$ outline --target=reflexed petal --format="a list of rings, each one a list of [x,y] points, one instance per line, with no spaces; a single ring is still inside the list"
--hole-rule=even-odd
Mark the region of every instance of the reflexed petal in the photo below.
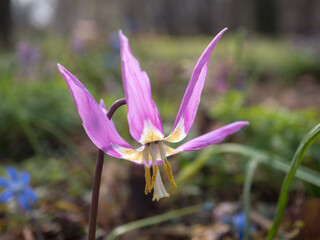
[[[115,149],[121,156],[121,158],[128,160],[140,165],[143,164],[144,160],[143,156],[143,152],[144,146],[142,146],[137,149],[131,149],[120,147],[119,147]]]
[[[58,64],[59,71],[62,75],[67,83],[83,123],[83,125],[87,134],[91,140],[98,148],[102,150],[106,153],[114,157],[120,158],[124,158],[128,155],[131,156],[135,151],[119,134],[115,128],[111,120],[109,120],[101,108],[94,99],[85,87],[81,84],[77,78],[72,75],[69,71],[65,69],[62,65]],[[127,151],[131,152],[126,155]]]
[[[7,190],[5,190],[1,193],[0,198],[0,202],[3,203],[7,203],[13,196],[12,192]]]
[[[103,99],[100,99],[100,104],[99,105],[104,114],[107,115],[107,109],[104,103]]]
[[[210,145],[216,144],[224,140],[227,136],[232,134],[238,131],[243,127],[249,124],[249,122],[245,121],[238,121],[213,131],[201,136],[187,142],[178,147],[177,150],[182,151],[191,151],[203,148]]]
[[[137,60],[134,57],[131,52],[128,39],[127,39],[120,30],[119,35],[121,47],[121,55],[122,73],[124,89],[127,102],[127,115],[130,133],[134,139],[143,144],[163,139],[163,129],[161,119],[155,103],[152,99],[150,81],[145,71],[142,71]]]
[[[6,188],[10,185],[10,182],[6,179],[2,177],[0,177],[0,186]]]
[[[18,179],[18,173],[16,169],[10,166],[6,168],[6,171],[8,175],[13,181],[17,181]]]
[[[104,100],[102,99],[100,99],[100,104],[99,105],[104,114],[107,115],[108,111],[104,103]],[[110,119],[111,125],[112,123],[113,128],[115,128],[114,124],[112,120],[113,119]]]
[[[28,187],[24,190],[24,194],[27,199],[31,201],[30,202],[36,203],[38,200],[38,198],[33,189],[29,187]]]
[[[20,178],[22,182],[26,185],[29,184],[31,178],[29,174],[26,172],[21,172],[20,174]]]
[[[30,204],[29,203],[27,199],[24,195],[19,195],[17,200],[18,200],[19,205],[21,206],[23,210],[27,211],[31,210]]]
[[[216,36],[203,52],[196,65],[185,93],[178,113],[174,124],[173,129],[169,136],[164,139],[165,141],[174,142],[178,142],[185,138],[191,127],[194,121],[197,111],[200,100],[201,95],[207,73],[207,69],[211,54],[215,46],[222,35],[227,29],[226,27]]]

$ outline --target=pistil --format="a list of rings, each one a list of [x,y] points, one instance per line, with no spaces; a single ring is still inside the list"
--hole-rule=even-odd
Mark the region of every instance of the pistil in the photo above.
[[[159,201],[158,200],[164,197],[168,197],[170,196],[166,191],[163,184],[160,173],[158,170],[156,174],[156,179],[154,187],[153,200],[152,198],[153,202],[155,200]]]
[[[171,184],[176,188],[177,186],[174,180],[171,167],[166,157],[166,151],[165,144],[161,141],[155,141],[157,142],[152,142],[145,145],[145,150],[144,148],[143,154],[145,162],[145,178],[146,182],[145,189],[145,193],[146,195],[152,191],[152,189],[154,190],[153,195],[153,201],[157,199],[157,201],[163,197],[169,197],[169,194],[167,193],[162,181],[159,168],[157,164],[157,160],[159,156],[163,163],[165,171],[168,177]],[[152,178],[151,175],[150,167],[149,163],[150,161],[149,157],[151,154],[152,166],[153,170],[152,171]]]

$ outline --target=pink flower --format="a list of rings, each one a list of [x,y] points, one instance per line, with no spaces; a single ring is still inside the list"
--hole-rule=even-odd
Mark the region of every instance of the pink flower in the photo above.
[[[136,149],[132,148],[118,133],[112,121],[107,118],[106,113],[107,111],[102,101],[99,105],[84,86],[67,70],[58,63],[59,70],[66,81],[70,90],[83,123],[84,129],[91,140],[96,146],[107,154],[114,157],[128,160],[141,165],[145,165],[145,175],[146,181],[145,194],[150,193],[154,188],[153,200],[158,200],[163,197],[169,197],[162,182],[159,167],[162,163],[172,185],[176,187],[169,162],[167,157],[183,151],[193,151],[223,141],[225,137],[238,131],[244,126],[250,123],[243,121],[235,122],[201,136],[185,143],[174,149],[168,146],[165,142],[178,142],[184,139],[188,133],[194,121],[198,107],[207,72],[208,63],[211,54],[216,44],[222,35],[228,29],[224,29],[215,37],[202,54],[196,65],[185,93],[171,133],[166,137],[164,137],[162,122],[157,108],[152,98],[150,82],[146,72],[141,70],[138,62],[132,54],[130,49],[129,42],[125,35],[120,31],[119,34],[121,50],[121,58],[123,82],[127,106],[127,117],[131,136],[140,143],[140,147]],[[151,176],[150,167],[153,166],[153,175]]]

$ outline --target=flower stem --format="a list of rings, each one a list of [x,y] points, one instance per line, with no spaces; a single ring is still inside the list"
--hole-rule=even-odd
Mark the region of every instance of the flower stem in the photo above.
[[[121,106],[126,104],[126,99],[124,98],[120,98],[122,99],[119,99],[112,104],[108,111],[107,116],[110,120],[111,119],[115,111]]]
[[[98,203],[100,187],[102,170],[103,168],[104,153],[103,151],[99,149],[98,152],[96,164],[95,174],[94,178],[92,194],[90,210],[89,224],[88,239],[89,240],[93,240],[95,239],[96,227],[97,215]]]
[[[30,220],[31,223],[34,229],[38,240],[45,240],[44,236],[43,235],[38,222],[36,218],[32,216]]]
[[[99,149],[98,152],[96,163],[95,173],[94,177],[92,194],[90,210],[89,222],[88,239],[89,240],[95,240],[96,228],[97,216],[98,204],[100,187],[102,170],[103,169],[104,153],[103,151]],[[127,99],[123,98],[114,102],[111,106],[107,114],[107,118],[111,119],[115,111],[121,106],[126,104],[126,100]]]

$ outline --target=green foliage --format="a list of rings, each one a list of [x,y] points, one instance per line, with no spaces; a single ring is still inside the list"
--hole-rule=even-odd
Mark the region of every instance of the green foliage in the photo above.
[[[218,119],[227,123],[238,120],[246,120],[250,122],[250,126],[243,129],[241,138],[246,139],[246,143],[251,146],[278,154],[284,157],[293,155],[300,140],[308,130],[318,122],[318,115],[316,111],[312,109],[300,110],[291,111],[280,107],[274,108],[255,104],[251,106],[247,106],[243,105],[243,93],[239,91],[229,91],[217,101],[210,111],[210,116],[214,119]],[[318,157],[316,161],[320,161]],[[318,150],[319,146],[316,147]]]
[[[227,31],[215,49],[213,54],[215,63],[217,60],[237,58],[241,55],[241,63],[246,73],[250,73],[256,68],[262,68],[262,74],[267,75],[275,79],[280,79],[280,81],[289,80],[293,80],[303,74],[311,74],[320,77],[320,67],[318,54],[306,41],[304,44],[298,45],[288,39],[271,39],[259,37],[247,37],[244,32],[240,31],[236,35],[231,35]],[[195,62],[197,56],[199,56],[205,47],[213,38],[209,36],[180,38],[161,36],[154,37],[150,36],[131,40],[134,52],[140,58],[142,63],[146,60],[146,62],[157,60],[168,61],[175,63],[178,61],[187,60]],[[243,44],[243,49],[239,49],[239,44]]]
[[[201,175],[189,184],[197,187],[189,190],[210,197],[217,196],[217,191],[210,191],[212,186],[232,192],[231,185],[241,185],[245,183],[244,198],[247,215],[250,207],[250,186],[255,184],[253,174],[257,163],[267,166],[261,170],[268,176],[278,170],[285,172],[291,171],[289,161],[306,132],[318,123],[319,115],[316,109],[290,110],[276,106],[259,105],[250,97],[253,84],[266,79],[275,83],[277,88],[277,81],[291,85],[303,74],[320,77],[320,68],[319,59],[316,52],[304,47],[298,46],[285,39],[266,39],[258,37],[248,38],[243,31],[233,35],[227,32],[215,49],[210,64],[202,101],[199,110],[203,110],[205,116],[197,116],[205,119],[209,125],[214,123],[218,125],[246,119],[251,124],[227,140],[248,145],[222,144],[202,151],[200,155],[196,152],[180,154],[177,163],[182,169],[177,177],[177,183],[183,185],[195,174]],[[80,149],[84,142],[88,141],[67,86],[56,68],[57,61],[68,68],[88,89],[97,100],[103,98],[108,108],[116,99],[124,97],[121,79],[120,60],[117,52],[108,48],[106,41],[98,41],[89,45],[83,54],[74,53],[66,39],[59,37],[47,36],[37,44],[42,56],[41,61],[27,71],[17,58],[16,53],[1,53],[0,65],[0,160],[4,163],[22,161],[20,167],[31,173],[33,184],[40,195],[42,204],[55,204],[57,200],[74,199],[86,202],[87,194],[91,187],[93,162],[88,159],[87,147]],[[130,37],[132,51],[140,62],[142,69],[146,70],[151,80],[153,97],[160,111],[166,133],[170,132],[182,98],[196,61],[207,44],[212,40],[211,36],[181,38],[165,36]],[[319,174],[312,170],[320,165],[320,142],[316,142],[307,154],[304,161],[307,168],[299,166],[296,177],[318,187]],[[172,215],[162,215],[149,219],[130,223],[114,230],[115,235],[124,231],[157,223],[177,217],[176,212]],[[126,116],[126,106],[118,110],[113,119],[120,134],[135,147],[135,143],[130,136]],[[228,83],[228,89],[222,94],[211,89],[219,74],[220,68],[226,68],[227,73],[222,80]],[[241,75],[244,82],[242,87],[237,86],[237,78]],[[196,124],[189,136],[198,136]],[[263,181],[264,186],[270,183],[261,177],[255,181]],[[269,181],[279,181],[281,174]],[[253,163],[244,164],[249,158]],[[20,224],[18,220],[12,220],[16,225]],[[201,192],[202,187],[210,190]],[[314,195],[319,195],[319,191],[314,191]],[[246,170],[249,176],[243,175]],[[242,189],[236,197],[238,199]],[[179,201],[173,196],[174,201]]]
[[[15,158],[23,158],[33,153],[30,148],[33,144],[23,126],[28,126],[29,134],[33,134],[39,144],[41,141],[41,148],[45,149],[48,142],[53,141],[52,136],[39,129],[38,122],[43,119],[53,123],[62,129],[74,130],[79,121],[76,115],[75,109],[72,105],[71,98],[68,94],[67,90],[60,80],[55,81],[19,82],[14,82],[11,78],[4,81],[0,81],[0,86],[1,102],[5,104],[0,104],[0,135],[5,137],[0,137],[0,147],[2,150],[0,153],[0,158],[11,156]]]
[[[251,66],[263,66],[263,74],[271,76],[277,79],[292,80],[303,74],[313,74],[319,77],[320,70],[319,59],[316,52],[314,50],[310,49],[306,41],[304,47],[295,46],[293,42],[273,39],[256,38],[252,43],[246,45],[246,56],[244,59],[244,64],[249,71]]]
[[[290,169],[287,173],[282,185],[278,202],[277,213],[271,229],[269,230],[267,239],[270,240],[274,239],[276,235],[282,219],[289,197],[289,189],[296,173],[298,169],[302,162],[303,158],[305,154],[308,149],[316,139],[320,133],[320,124],[315,127],[303,138],[292,159]]]
[[[167,212],[166,213],[143,219],[137,220],[138,221],[133,221],[127,224],[122,225],[114,229],[110,233],[105,239],[106,240],[113,240],[122,235],[130,231],[141,228],[154,225],[160,223],[180,217],[184,216],[205,210],[205,204],[198,204],[200,205],[196,205],[183,208]]]

